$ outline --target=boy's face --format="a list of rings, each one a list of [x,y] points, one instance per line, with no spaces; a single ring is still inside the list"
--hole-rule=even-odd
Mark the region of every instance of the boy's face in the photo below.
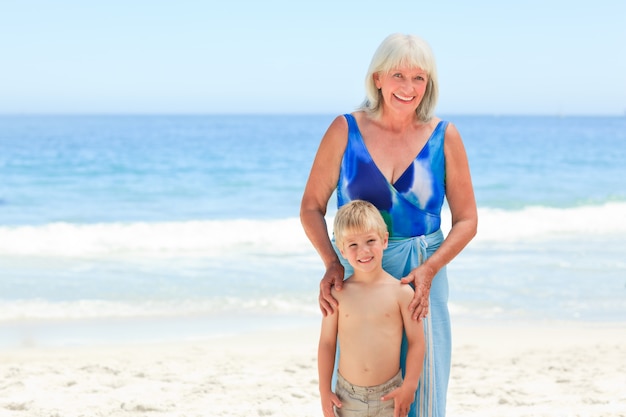
[[[360,232],[347,231],[344,237],[342,246],[340,249],[342,256],[347,259],[351,266],[356,270],[367,272],[379,267],[382,263],[383,252],[388,243],[388,234],[381,236],[375,232]]]

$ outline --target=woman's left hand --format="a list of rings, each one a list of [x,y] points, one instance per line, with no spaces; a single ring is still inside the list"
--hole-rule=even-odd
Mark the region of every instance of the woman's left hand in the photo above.
[[[406,276],[401,279],[402,284],[406,284],[413,283],[415,292],[413,299],[410,303],[408,308],[411,313],[411,317],[415,320],[419,321],[427,316],[429,307],[429,296],[431,284],[436,273],[426,265],[422,264],[413,270]]]

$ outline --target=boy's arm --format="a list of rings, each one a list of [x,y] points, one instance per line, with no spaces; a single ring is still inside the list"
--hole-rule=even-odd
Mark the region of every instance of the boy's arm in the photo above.
[[[404,331],[407,337],[408,344],[405,373],[402,385],[397,389],[382,397],[382,401],[394,400],[394,417],[399,416],[406,416],[415,398],[415,394],[423,368],[423,363],[425,351],[425,341],[422,321],[412,320],[408,307],[413,297],[414,291],[408,286],[402,286],[399,304],[404,327]]]
[[[333,313],[329,314],[322,318],[322,322],[318,350],[318,366],[319,388],[322,405],[322,409],[325,417],[335,417],[333,406],[341,407],[340,401],[332,391],[332,377],[334,369],[337,341],[338,319],[338,312],[336,309]]]
[[[403,385],[407,387],[414,394],[417,388],[422,371],[425,352],[425,341],[423,325],[422,321],[412,320],[407,306],[412,299],[412,295],[408,302],[404,301],[401,309],[404,326],[404,330],[407,337],[408,347],[406,358],[406,367]]]

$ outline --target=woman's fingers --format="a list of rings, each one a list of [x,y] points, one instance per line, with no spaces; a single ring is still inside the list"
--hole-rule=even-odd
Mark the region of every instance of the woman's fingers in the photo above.
[[[340,279],[338,275],[328,271],[320,282],[320,289],[319,302],[321,311],[324,316],[331,314],[335,311],[338,306],[338,301],[332,296],[331,289],[334,285],[336,290],[340,290],[343,284],[342,275]]]
[[[429,302],[429,288],[425,285],[419,282],[414,277],[413,272],[406,277],[407,281],[411,277],[412,281],[415,282],[415,293],[413,298],[409,305],[409,310],[413,319],[418,321],[424,318],[428,314]]]

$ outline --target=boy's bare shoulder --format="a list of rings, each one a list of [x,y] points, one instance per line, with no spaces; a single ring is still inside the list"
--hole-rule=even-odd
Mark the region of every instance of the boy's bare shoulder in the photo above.
[[[387,273],[385,279],[384,277],[384,282],[386,286],[391,287],[397,297],[402,300],[406,299],[408,297],[412,298],[414,294],[413,288],[407,284],[402,284],[400,280]]]
[[[351,282],[350,277],[347,278],[343,280],[343,286],[342,290],[338,291],[336,289],[333,285],[331,288],[331,294],[334,298],[339,299],[346,291],[350,292]]]
[[[408,284],[404,284],[399,280],[395,279],[397,287],[397,290],[398,296],[401,300],[412,299],[414,295],[414,291],[412,287]]]

